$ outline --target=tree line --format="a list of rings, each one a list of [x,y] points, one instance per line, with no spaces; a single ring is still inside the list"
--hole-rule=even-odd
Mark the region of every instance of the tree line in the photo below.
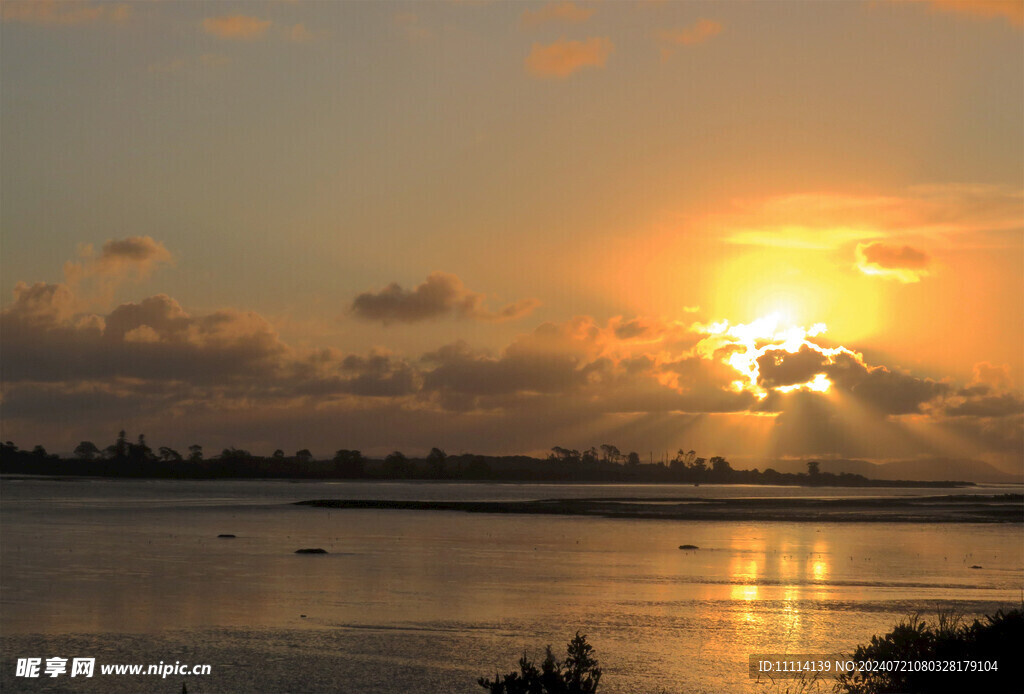
[[[659,461],[642,462],[638,452],[623,453],[617,446],[607,443],[581,451],[554,445],[546,458],[468,454],[450,455],[436,446],[423,458],[415,458],[396,450],[382,459],[367,458],[357,449],[338,449],[331,458],[317,459],[309,449],[300,449],[289,455],[279,448],[269,456],[254,455],[247,450],[231,447],[209,457],[200,444],[192,444],[183,452],[167,446],[152,447],[142,433],[132,441],[122,429],[112,444],[102,448],[90,441],[79,442],[70,459],[48,454],[42,445],[23,451],[10,441],[0,444],[0,473],[171,478],[271,478],[469,480],[561,482],[618,482],[708,484],[747,484],[833,486],[908,486],[912,483],[879,482],[851,473],[822,473],[818,461],[807,462],[807,473],[784,473],[771,469],[736,470],[724,456],[701,457],[693,450],[679,449],[670,460],[667,454]],[[913,485],[943,486],[939,483],[917,483]]]
[[[229,447],[208,458],[201,444],[192,444],[183,452],[167,446],[152,448],[142,433],[133,442],[122,429],[112,444],[101,448],[91,441],[81,441],[74,450],[72,459],[47,453],[42,444],[24,451],[10,441],[0,444],[0,471],[5,473],[86,475],[140,477],[226,478],[401,478],[424,479],[488,479],[491,472],[482,456],[458,456],[451,458],[441,449],[433,448],[425,459],[409,458],[397,450],[381,460],[368,459],[357,449],[339,449],[331,459],[316,459],[309,449],[300,449],[290,456],[279,448],[269,456],[255,455],[244,449]]]

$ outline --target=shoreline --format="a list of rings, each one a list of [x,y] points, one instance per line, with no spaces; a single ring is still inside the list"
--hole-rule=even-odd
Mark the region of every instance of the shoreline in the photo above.
[[[551,499],[528,501],[456,501],[434,502],[394,500],[320,499],[295,502],[293,505],[321,508],[438,511],[456,511],[474,513],[551,515],[638,519],[813,522],[961,523],[1024,523],[1024,494],[1002,494],[998,495],[954,495],[921,497],[808,499],[804,498],[695,498],[666,497],[647,499],[628,497],[615,498]]]

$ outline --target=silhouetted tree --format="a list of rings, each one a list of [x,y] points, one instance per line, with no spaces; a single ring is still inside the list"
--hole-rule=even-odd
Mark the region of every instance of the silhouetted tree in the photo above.
[[[195,462],[199,462],[203,460],[203,449],[201,445],[197,444],[189,445],[189,460]]]
[[[338,474],[348,477],[362,477],[364,470],[364,461],[360,451],[354,450],[341,449],[337,451],[334,457],[335,469]]]
[[[426,459],[430,475],[435,478],[439,478],[443,476],[445,471],[445,462],[448,455],[441,449],[434,447],[429,453]]]
[[[549,460],[554,460],[563,462],[578,463],[581,459],[581,455],[579,451],[575,449],[567,449],[557,446],[556,446],[551,449],[553,453],[549,456]]]
[[[674,472],[677,477],[683,477],[692,466],[696,459],[696,455],[695,451],[691,450],[685,452],[680,448],[670,463],[670,469]]]
[[[820,463],[817,461],[809,461],[807,463],[808,475],[812,477],[817,477],[820,473]]]
[[[81,460],[91,461],[100,455],[101,451],[95,444],[90,441],[82,441],[74,450],[74,455]]]
[[[179,462],[183,460],[182,455],[174,449],[165,446],[158,449],[159,459],[165,462]]]
[[[276,449],[271,456],[275,460],[283,460],[285,457],[285,452],[281,449]]]
[[[252,458],[251,453],[247,450],[232,447],[223,449],[220,458],[223,460],[237,461],[248,460]]]
[[[616,446],[609,444],[602,444],[600,448],[602,452],[602,459],[607,462],[617,463],[621,459],[621,454],[619,450]]]
[[[586,637],[578,632],[567,647],[567,656],[564,662],[563,679],[568,687],[568,692],[577,692],[589,694],[595,692],[598,686],[602,672],[593,654],[594,648],[586,642]]]
[[[598,462],[598,457],[597,448],[591,447],[583,452],[579,459],[584,464],[590,465]]]
[[[484,479],[490,477],[491,473],[490,467],[483,456],[479,455],[474,455],[470,460],[465,473],[466,476],[472,479]]]
[[[129,451],[129,445],[127,439],[125,430],[121,429],[114,444],[113,457],[119,460],[127,458]]]
[[[143,462],[153,459],[153,454],[151,449],[146,443],[144,434],[139,434],[136,444],[130,444],[128,454],[130,459],[134,462]]]
[[[713,472],[717,477],[724,478],[728,476],[732,471],[730,463],[722,456],[715,456],[710,459],[711,468]]]
[[[510,673],[502,677],[497,675],[493,681],[485,678],[478,678],[478,684],[492,694],[592,694],[597,691],[602,672],[593,653],[593,647],[586,642],[586,637],[577,632],[575,637],[567,646],[567,655],[564,663],[559,663],[554,657],[549,645],[546,649],[545,658],[539,670],[524,654],[519,663],[520,671]]]
[[[313,455],[309,449],[302,449],[297,451],[295,455],[296,461],[303,464],[309,462],[313,459]]]
[[[409,461],[405,455],[398,451],[394,451],[385,458],[385,469],[388,475],[394,477],[402,477],[407,475],[409,471]]]
[[[32,456],[39,458],[44,458],[47,456],[47,452],[45,448],[41,445],[35,445],[32,451]]]
[[[640,463],[640,458],[637,452],[633,451],[628,454],[626,462],[630,466],[638,466]]]

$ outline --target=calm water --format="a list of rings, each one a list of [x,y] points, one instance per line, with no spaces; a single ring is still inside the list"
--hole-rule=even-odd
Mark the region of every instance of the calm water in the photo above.
[[[667,521],[369,510],[332,510],[290,506],[288,502],[313,498],[477,500],[612,496],[870,496],[936,494],[935,490],[852,490],[714,486],[522,485],[60,480],[5,478],[0,485],[0,631],[3,641],[0,687],[5,691],[181,691],[182,678],[15,679],[16,657],[95,656],[98,663],[209,662],[213,676],[188,678],[188,691],[483,692],[474,682],[479,675],[510,671],[524,649],[536,656],[547,642],[560,650],[577,629],[587,634],[604,668],[602,692],[765,692],[746,675],[748,653],[827,653],[848,651],[911,613],[954,607],[970,615],[1020,603],[1024,588],[1024,545],[1021,525],[819,524]],[[324,547],[327,556],[295,555],[299,547]],[[679,551],[679,544],[698,544],[699,551]]]

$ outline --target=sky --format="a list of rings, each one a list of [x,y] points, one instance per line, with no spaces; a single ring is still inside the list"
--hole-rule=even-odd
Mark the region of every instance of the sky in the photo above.
[[[9,0],[0,9],[0,361],[3,440],[68,452],[84,439],[105,446],[122,428],[157,445],[243,448],[259,454],[308,448],[319,458],[345,447],[381,457],[391,451],[542,455],[554,446],[584,449],[607,442],[651,460],[689,448],[751,466],[778,459],[860,458],[877,462],[935,456],[981,461],[1024,473],[1024,2],[995,0],[787,2],[116,2]]]

